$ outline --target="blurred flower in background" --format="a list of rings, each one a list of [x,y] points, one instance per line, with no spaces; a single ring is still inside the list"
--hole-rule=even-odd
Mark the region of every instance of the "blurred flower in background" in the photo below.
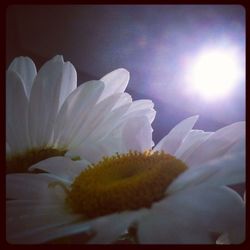
[[[130,95],[124,92],[129,80],[129,72],[124,69],[118,69],[104,76],[101,80],[86,82],[77,88],[77,76],[74,66],[68,62],[64,62],[62,56],[56,56],[45,64],[37,74],[35,65],[29,57],[17,57],[11,64],[7,72],[6,95],[6,128],[7,172],[26,172],[30,166],[46,158],[64,155],[76,160],[90,160],[93,154],[97,154],[104,143],[108,152],[109,150],[108,143],[113,144],[112,139],[116,141],[117,147],[119,147],[119,135],[114,139],[115,133],[123,133],[123,129],[133,129],[138,133],[142,133],[145,126],[151,127],[155,114],[151,100],[141,100],[133,101]],[[152,146],[152,137],[147,140],[148,144],[144,150]]]

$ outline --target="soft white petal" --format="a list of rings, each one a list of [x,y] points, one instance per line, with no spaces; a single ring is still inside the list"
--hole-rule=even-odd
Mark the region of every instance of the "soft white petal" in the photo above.
[[[76,73],[74,68],[72,64],[68,62],[64,63],[62,57],[58,56],[43,65],[36,77],[32,88],[30,97],[29,114],[29,128],[31,135],[32,145],[35,147],[43,147],[51,143],[53,130],[56,117],[60,107],[66,98],[70,93],[76,86]]]
[[[69,149],[69,151],[64,155],[67,157],[73,158],[79,156],[79,155],[85,159],[89,162],[93,163],[97,163],[100,160],[105,156],[108,156],[111,149],[108,144],[103,143],[99,142],[90,141],[86,140],[81,144],[76,147]]]
[[[230,185],[245,182],[245,155],[242,151],[241,153],[236,153],[233,155],[227,155],[223,157],[209,162],[205,164],[195,168],[190,168],[182,174],[177,177],[170,185],[167,190],[168,193],[173,193],[182,189],[192,186],[198,185],[202,183],[212,185]]]
[[[110,137],[114,130],[116,130],[123,126],[129,119],[137,119],[137,117],[147,117],[151,124],[155,116],[154,104],[149,100],[139,100],[131,103],[127,102],[123,105],[119,105],[119,107],[112,110],[111,112],[107,113],[106,118],[99,124],[98,128],[94,131],[94,135],[96,135],[91,139],[95,141],[97,140],[97,138],[101,138],[103,139],[106,137]],[[123,93],[122,96],[124,95]]]
[[[88,140],[96,141],[101,139],[100,138],[104,137],[113,130],[113,128],[117,126],[122,120],[125,114],[131,105],[132,101],[131,99],[127,97],[128,93],[117,93],[119,94],[114,94],[108,97],[94,106],[93,110],[93,114],[89,116],[82,129],[89,129],[90,132],[88,136]],[[96,121],[91,121],[94,119]]]
[[[58,183],[59,179],[52,175],[46,174],[10,174],[6,176],[6,197],[9,199],[16,199],[43,200],[47,202],[55,203],[62,202],[63,204],[65,197],[65,192],[61,186],[50,186],[50,183]],[[65,186],[68,185],[67,182],[65,182],[61,181]]]
[[[59,113],[56,121],[54,135],[54,139],[58,145],[63,146],[68,146],[70,142],[74,139],[74,136],[84,122],[92,111],[94,106],[98,100],[104,88],[104,84],[100,81],[90,81],[81,85],[74,91],[72,93],[66,100],[63,105]],[[85,137],[85,133],[83,130],[82,132]]]
[[[226,153],[227,154],[232,154],[242,152],[246,152],[246,138],[241,138],[231,146]]]
[[[29,147],[28,126],[27,124],[28,100],[25,94],[24,88],[22,82],[20,78],[16,73],[12,71],[7,71],[6,95],[6,133],[8,145],[10,146],[12,152],[17,152],[15,153],[21,152]]]
[[[20,233],[14,237],[8,240],[10,243],[23,244],[38,244],[45,243],[49,241],[63,237],[77,234],[85,232],[88,232],[90,229],[88,222],[77,222],[69,224],[67,223],[63,223],[56,225],[49,225],[39,229],[26,232],[22,233]]]
[[[175,154],[182,142],[186,136],[190,131],[193,127],[198,118],[198,115],[187,118],[178,124],[155,146],[154,151],[162,151],[162,150],[173,155]]]
[[[122,130],[122,142],[125,152],[131,150],[139,151],[141,152],[146,150],[150,150],[153,145],[152,136],[152,129],[151,124],[148,120],[147,117],[137,117],[128,119]]]
[[[42,243],[50,239],[56,238],[58,236],[52,232],[57,228],[79,220],[82,217],[79,215],[74,215],[62,210],[52,207],[48,207],[46,212],[30,213],[32,214],[17,217],[13,217],[7,218],[6,222],[7,236],[7,240],[9,243],[20,244],[27,244]]]
[[[97,220],[90,221],[90,225],[93,230],[97,232],[97,235],[92,238],[89,242],[89,243],[94,244],[106,244],[114,242],[121,234],[125,232],[126,229],[143,214],[143,209],[142,211],[130,212],[126,212],[115,214],[110,215],[98,218]]]
[[[125,92],[126,93],[121,93],[120,98],[117,103],[115,103],[112,109],[112,111],[117,109],[122,106],[129,104],[133,103],[132,102],[132,98],[131,95]]]
[[[229,241],[229,237],[227,233],[223,233],[225,234],[220,235],[218,239],[216,240],[216,244],[222,245],[226,244],[227,245],[231,244],[230,239]]]
[[[131,150],[141,150],[150,149],[154,145],[152,139],[152,131],[151,124],[152,120],[155,115],[154,104],[149,100],[140,100],[132,103],[128,102],[108,112],[104,118],[92,132],[83,142],[75,147],[70,148],[68,153],[66,155],[71,157],[80,155],[91,162],[97,162],[104,156],[109,156],[115,154],[116,152],[121,153],[125,153]],[[135,142],[130,138],[134,136],[135,138]],[[128,137],[123,140],[120,138]],[[88,129],[91,130],[92,126]],[[112,97],[105,99],[107,100]],[[123,97],[123,93],[121,97]]]
[[[105,83],[105,88],[102,94],[99,99],[100,102],[102,100],[113,94],[118,93],[123,93],[126,88],[128,84],[130,76],[128,71],[126,69],[120,68],[119,68],[107,74],[100,79],[101,81]]]
[[[186,189],[173,195],[169,196],[161,202],[155,204],[149,215],[140,219],[138,234],[140,243],[167,244],[204,244],[215,243],[210,236],[210,233],[221,233],[230,228],[235,228],[244,227],[244,208],[242,200],[234,191],[224,187],[210,187],[200,185],[200,187]]]
[[[127,103],[107,113],[105,117],[96,129],[94,134],[92,135],[94,136],[88,139],[96,142],[96,138],[98,138],[98,140],[100,140],[108,136],[121,124],[126,120],[124,117],[124,116],[128,110],[131,105],[130,103]]]
[[[75,179],[74,178],[90,164],[88,161],[83,160],[79,163],[78,161],[73,161],[70,159],[66,157],[53,157],[46,159],[35,164],[28,169],[31,170],[38,169],[43,170],[60,177],[71,182]]]
[[[22,57],[22,56],[14,59],[11,63],[8,69],[10,72],[10,70],[15,72],[19,75],[22,80],[23,87],[24,87],[27,98],[29,98],[30,94],[34,79],[37,73],[36,67],[33,61],[28,57]]]
[[[210,160],[223,156],[233,145],[237,143],[241,140],[245,138],[245,122],[237,122],[218,130],[214,133],[193,152],[185,159],[185,162],[190,166],[197,166]]]
[[[155,117],[156,113],[156,112],[154,109],[154,103],[150,100],[144,99],[139,100],[133,101],[132,105],[130,107],[126,113],[124,117],[126,118],[129,117],[137,116],[142,115],[147,117],[150,123],[152,123]]]
[[[20,217],[29,215],[34,214],[43,214],[50,213],[57,210],[62,211],[60,210],[65,210],[65,209],[60,202],[58,203],[48,203],[43,201],[45,200],[7,200],[6,205],[6,218],[11,218]]]
[[[73,147],[80,144],[81,143],[88,138],[92,138],[93,142],[101,138],[103,135],[99,133],[98,134],[98,130],[102,130],[102,126],[101,128],[100,125],[106,118],[113,107],[119,100],[122,94],[115,94],[96,104],[93,108],[82,122],[78,128],[76,129],[71,142],[70,141],[69,147]],[[116,121],[110,121],[110,123],[111,123]]]
[[[201,130],[191,130],[186,136],[183,140],[180,146],[176,152],[174,156],[184,161],[188,154],[189,154],[194,151],[197,147],[206,140],[208,139],[208,137],[214,132],[205,132]]]

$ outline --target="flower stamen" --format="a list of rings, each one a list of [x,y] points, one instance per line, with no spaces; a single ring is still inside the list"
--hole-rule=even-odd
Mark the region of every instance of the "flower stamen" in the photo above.
[[[157,152],[147,151],[143,153],[130,151],[128,154],[117,154],[113,156],[104,158],[96,164],[90,166],[79,175],[72,184],[71,189],[67,197],[66,201],[75,212],[81,213],[90,218],[92,218],[116,212],[120,212],[128,210],[135,210],[141,208],[149,208],[153,203],[162,199],[165,195],[165,191],[169,184],[181,173],[187,169],[186,165],[181,161],[170,155],[163,152]]]

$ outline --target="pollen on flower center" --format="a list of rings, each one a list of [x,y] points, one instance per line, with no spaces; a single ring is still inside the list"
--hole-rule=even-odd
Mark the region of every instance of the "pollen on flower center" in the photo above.
[[[141,208],[148,208],[155,202],[161,199],[165,196],[165,191],[169,184],[181,173],[187,169],[186,165],[181,161],[172,156],[162,152],[153,152],[148,151],[143,153],[135,152],[129,152],[129,153],[105,158],[97,164],[90,166],[79,175],[72,184],[71,189],[67,196],[66,201],[75,212],[81,213],[87,217],[92,218],[116,212],[121,212],[127,210],[133,210]]]
[[[48,148],[33,149],[29,150],[21,154],[16,154],[9,157],[8,157],[6,162],[7,164],[7,171],[10,173],[18,173],[27,172],[29,167],[38,162],[48,158],[50,157],[59,156],[63,156],[66,152],[66,150],[62,149],[58,149],[50,147],[46,147]]]

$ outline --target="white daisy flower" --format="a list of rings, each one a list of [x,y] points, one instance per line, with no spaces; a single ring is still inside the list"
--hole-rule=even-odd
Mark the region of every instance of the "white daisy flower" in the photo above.
[[[7,70],[6,99],[6,138],[7,166],[8,172],[26,172],[30,166],[44,159],[55,156],[66,156],[75,159],[81,159],[90,160],[89,155],[93,156],[92,149],[98,154],[98,150],[108,141],[112,144],[112,138],[123,131],[125,125],[137,130],[138,132],[144,129],[142,123],[147,118],[151,124],[155,116],[155,111],[153,108],[153,103],[149,100],[142,100],[132,101],[131,96],[124,92],[127,86],[129,79],[129,72],[121,68],[109,73],[99,80],[87,82],[77,87],[77,75],[74,66],[69,62],[64,62],[62,56],[57,56],[45,63],[37,73],[35,65],[31,59],[27,57],[21,57],[14,59]],[[107,154],[113,152],[104,152]]]
[[[114,155],[100,160],[93,155],[91,165],[86,164],[61,157],[51,158],[32,166],[31,170],[36,168],[49,172],[45,174],[8,174],[7,179],[7,240],[11,243],[24,243],[33,244],[44,243],[54,239],[85,233],[89,233],[88,243],[104,244],[113,242],[131,226],[136,228],[136,240],[143,244],[216,244],[216,239],[213,235],[224,235],[233,244],[241,243],[245,236],[245,206],[243,200],[237,193],[227,186],[245,181],[245,123],[240,121],[213,132],[207,132],[191,129],[198,117],[194,116],[184,120],[176,126],[151,150],[142,152],[141,148],[151,133],[149,123],[143,134],[139,134],[129,128],[123,133],[120,141],[133,150],[128,153],[119,152]]]

